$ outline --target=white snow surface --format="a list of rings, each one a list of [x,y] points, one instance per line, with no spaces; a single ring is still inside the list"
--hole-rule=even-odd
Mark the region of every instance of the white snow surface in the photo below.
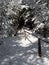
[[[22,30],[22,33],[18,32],[18,35],[15,37],[10,37],[4,38],[2,39],[4,43],[3,42],[1,46],[0,44],[0,65],[49,65],[49,43],[44,43],[46,42],[41,41],[42,55],[42,57],[39,57],[38,54],[38,39],[37,38],[33,36],[28,34],[27,32],[26,35],[26,41],[24,35],[23,33],[22,35],[23,31]],[[31,34],[31,31],[30,32]]]

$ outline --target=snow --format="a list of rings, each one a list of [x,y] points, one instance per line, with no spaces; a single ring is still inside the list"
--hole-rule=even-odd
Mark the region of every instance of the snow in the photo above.
[[[24,5],[22,6],[21,4],[21,9],[26,8],[26,9],[30,6]]]
[[[23,31],[24,33],[23,29],[20,34],[20,31],[19,31],[17,36],[15,37],[8,37],[1,39],[3,40],[0,39],[1,40],[0,43],[2,43],[0,46],[0,65],[49,65],[49,43],[44,43],[46,42],[41,41],[42,55],[42,57],[39,57],[38,54],[38,40],[35,36],[31,35],[30,36],[27,32],[26,35],[26,40],[24,36],[24,35]],[[17,14],[15,12],[11,11],[11,7],[10,6],[11,6],[15,4],[16,4],[16,5],[22,2],[23,4],[22,0],[13,0],[14,1],[10,2],[10,4],[8,11],[7,15],[9,15],[9,11],[12,15],[12,13],[15,14],[13,13]],[[35,0],[32,2],[32,0],[31,1],[27,0],[26,1],[29,5],[30,3],[34,5],[35,6],[37,6],[33,4],[35,4],[34,2]],[[43,26],[44,24],[41,23],[38,27],[39,28]],[[24,8],[24,7],[28,8],[28,6],[24,5],[20,7]],[[39,0],[36,2],[37,5],[40,1],[41,0]],[[28,32],[32,34],[32,32],[30,31],[25,30]],[[46,4],[47,3],[43,4],[43,9],[44,7]],[[36,17],[36,16],[32,19],[33,21]],[[45,41],[46,39],[43,38]],[[48,40],[49,42],[49,37]],[[19,1],[19,3],[17,2]],[[42,36],[40,37],[42,38]],[[2,1],[3,1],[4,0],[2,0]],[[9,1],[10,0],[8,0],[8,1]],[[24,2],[25,4],[25,1]],[[48,12],[49,14],[49,11]],[[45,13],[44,12],[44,14],[45,14]],[[22,33],[23,33],[23,34],[22,35]]]
[[[27,32],[26,35],[26,41],[24,35],[25,34],[21,34],[20,31],[16,37],[10,37],[4,38],[2,39],[4,43],[5,44],[0,45],[0,65],[49,65],[49,43],[44,43],[46,42],[41,41],[42,53],[42,57],[39,57],[38,54],[38,39],[37,38],[33,36],[28,34]],[[22,29],[22,31],[23,31],[23,30]],[[30,32],[31,34],[31,31]]]

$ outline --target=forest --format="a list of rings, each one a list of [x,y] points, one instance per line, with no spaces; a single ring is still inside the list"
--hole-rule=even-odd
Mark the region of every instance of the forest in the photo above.
[[[49,65],[49,0],[18,0],[14,1],[16,0],[2,1],[0,0],[0,65]]]

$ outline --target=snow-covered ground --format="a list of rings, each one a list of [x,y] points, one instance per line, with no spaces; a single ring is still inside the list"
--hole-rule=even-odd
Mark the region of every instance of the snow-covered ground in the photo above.
[[[38,39],[35,37],[31,35],[27,34],[26,35],[26,41],[24,35],[25,34],[17,33],[19,34],[15,37],[8,37],[3,39],[4,43],[3,45],[3,42],[1,46],[0,44],[0,65],[49,65],[49,43],[44,43],[46,42],[41,41],[42,53],[42,57],[39,57],[38,54]]]

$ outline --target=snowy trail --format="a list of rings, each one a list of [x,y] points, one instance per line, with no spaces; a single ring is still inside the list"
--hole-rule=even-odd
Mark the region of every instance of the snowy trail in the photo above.
[[[11,37],[5,38],[3,39],[4,43],[4,44],[0,46],[0,65],[49,65],[49,44],[47,43],[45,43],[41,41],[42,51],[42,55],[41,59],[38,55],[38,45],[37,38],[36,38],[33,36],[27,34],[27,38],[26,41],[23,34],[19,34],[21,35],[17,35],[17,37]]]

